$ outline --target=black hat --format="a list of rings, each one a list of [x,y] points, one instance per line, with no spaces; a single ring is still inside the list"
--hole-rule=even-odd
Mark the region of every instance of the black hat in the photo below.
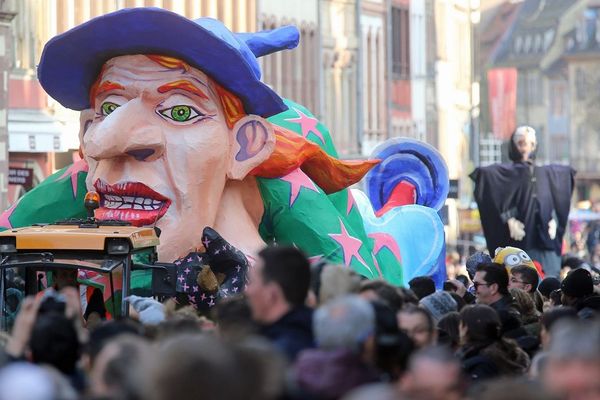
[[[566,295],[579,298],[593,294],[593,280],[590,272],[582,268],[578,268],[571,271],[563,281],[561,285],[562,292]]]
[[[559,280],[557,278],[553,277],[547,277],[541,281],[538,287],[538,289],[543,296],[548,297],[549,297],[550,293],[555,290],[560,288],[561,284]]]

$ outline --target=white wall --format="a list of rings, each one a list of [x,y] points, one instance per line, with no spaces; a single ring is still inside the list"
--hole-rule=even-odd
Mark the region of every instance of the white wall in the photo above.
[[[258,14],[273,16],[277,18],[293,19],[297,21],[303,21],[316,23],[318,19],[318,0],[259,0],[258,5],[259,9]]]
[[[425,1],[421,0],[411,0],[410,5],[410,52],[411,58],[410,62],[411,74],[411,110],[415,133],[415,137],[422,140],[426,140],[426,54],[427,42],[425,12]]]

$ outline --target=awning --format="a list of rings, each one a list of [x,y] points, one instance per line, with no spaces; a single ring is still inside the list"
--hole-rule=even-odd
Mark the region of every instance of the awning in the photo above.
[[[65,130],[65,125],[57,121],[53,117],[42,110],[32,109],[9,109],[8,116],[9,152],[30,152],[34,153],[47,152],[63,152],[69,150],[63,138]]]

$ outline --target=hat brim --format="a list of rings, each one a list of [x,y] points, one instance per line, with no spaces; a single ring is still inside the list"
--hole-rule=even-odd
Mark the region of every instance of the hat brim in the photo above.
[[[288,109],[281,97],[259,80],[238,49],[240,43],[231,43],[217,36],[211,31],[186,18],[172,12],[157,8],[134,8],[120,10],[91,20],[51,39],[44,48],[38,68],[39,81],[48,94],[65,107],[76,110],[90,109],[89,91],[98,76],[104,63],[110,59],[118,56],[140,54],[158,54],[177,58],[204,72],[211,78],[240,98],[247,113],[268,117]]]

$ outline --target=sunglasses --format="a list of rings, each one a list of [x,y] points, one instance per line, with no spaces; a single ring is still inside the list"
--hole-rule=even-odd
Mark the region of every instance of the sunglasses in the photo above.
[[[490,284],[488,283],[473,282],[473,285],[476,291],[479,286],[490,286]]]

